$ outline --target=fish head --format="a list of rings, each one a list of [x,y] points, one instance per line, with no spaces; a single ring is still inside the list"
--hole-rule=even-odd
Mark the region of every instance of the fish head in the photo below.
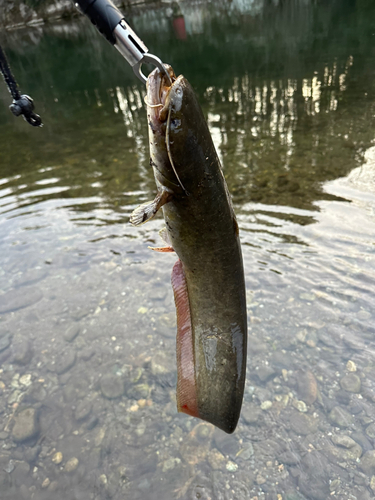
[[[171,67],[166,65],[172,82],[157,68],[150,74],[147,84],[147,97],[148,115],[150,131],[150,140],[151,162],[158,171],[167,187],[184,192],[194,192],[197,185],[197,180],[204,172],[201,167],[208,159],[216,155],[205,119],[193,89],[187,79],[182,75],[176,77]]]

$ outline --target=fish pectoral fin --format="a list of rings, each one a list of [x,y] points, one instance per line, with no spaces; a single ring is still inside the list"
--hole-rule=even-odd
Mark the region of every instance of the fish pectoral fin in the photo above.
[[[140,225],[152,219],[156,214],[159,209],[164,205],[170,201],[173,196],[168,190],[164,189],[160,191],[159,190],[155,198],[152,202],[148,202],[144,203],[135,209],[132,213],[130,217],[130,223],[135,226]]]

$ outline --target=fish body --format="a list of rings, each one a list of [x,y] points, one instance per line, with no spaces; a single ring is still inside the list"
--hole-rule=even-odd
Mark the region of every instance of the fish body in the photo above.
[[[168,245],[164,250],[174,249],[179,258],[171,272],[177,312],[177,366],[178,370],[177,399],[178,410],[207,421],[229,433],[234,431],[240,414],[245,381],[247,342],[247,321],[244,274],[238,227],[230,197],[217,154],[204,116],[191,85],[182,75],[176,78],[170,67],[173,84],[170,88],[157,68],[149,77],[147,96],[151,163],[159,193],[154,201],[135,212],[132,222],[145,222],[162,206],[166,227],[165,239]]]

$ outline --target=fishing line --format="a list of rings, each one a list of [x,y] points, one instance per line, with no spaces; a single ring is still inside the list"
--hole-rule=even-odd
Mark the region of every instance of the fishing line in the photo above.
[[[173,170],[180,185],[183,190],[188,197],[189,193],[187,191],[184,187],[178,175],[173,162],[171,153],[170,149],[169,134],[170,125],[171,111],[171,107],[170,107],[168,112],[168,116],[166,130],[166,141],[165,139],[167,150],[168,156]]]

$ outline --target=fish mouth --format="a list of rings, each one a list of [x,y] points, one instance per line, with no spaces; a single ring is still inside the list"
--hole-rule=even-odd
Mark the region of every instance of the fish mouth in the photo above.
[[[161,123],[165,122],[167,119],[170,102],[171,91],[174,86],[177,79],[173,69],[170,65],[165,64],[166,69],[172,82],[171,86],[168,76],[157,68],[149,75],[147,82],[147,99],[146,103],[148,108],[150,118],[152,123],[158,122]]]

